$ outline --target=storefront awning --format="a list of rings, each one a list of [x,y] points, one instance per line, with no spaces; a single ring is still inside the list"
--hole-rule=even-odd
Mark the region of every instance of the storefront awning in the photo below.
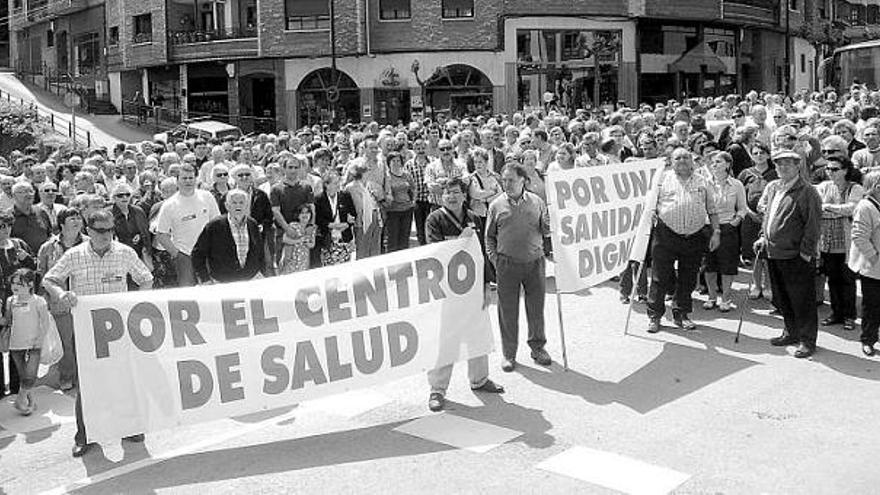
[[[716,55],[706,41],[703,41],[687,52],[675,61],[669,64],[669,71],[674,72],[697,73],[701,73],[701,67],[704,66],[707,73],[723,73],[727,72],[727,68],[723,61]]]

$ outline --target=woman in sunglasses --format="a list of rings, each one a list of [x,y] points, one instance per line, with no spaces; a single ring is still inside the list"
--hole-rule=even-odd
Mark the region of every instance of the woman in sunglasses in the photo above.
[[[828,179],[816,186],[817,191],[822,200],[822,217],[819,246],[823,274],[827,275],[832,314],[821,322],[827,326],[843,323],[843,330],[853,330],[855,326],[856,308],[856,277],[847,266],[846,257],[850,245],[852,218],[855,206],[864,195],[864,188],[859,184],[860,174],[849,159],[844,156],[833,156],[826,159],[825,169]]]
[[[115,233],[118,241],[132,248],[140,259],[151,259],[151,251],[152,243],[150,242],[149,225],[146,214],[141,208],[132,204],[132,188],[126,183],[119,183],[113,191],[112,198],[113,205],[111,210],[114,220]],[[129,290],[135,290],[136,286],[132,286]],[[130,287],[134,281],[130,281]]]

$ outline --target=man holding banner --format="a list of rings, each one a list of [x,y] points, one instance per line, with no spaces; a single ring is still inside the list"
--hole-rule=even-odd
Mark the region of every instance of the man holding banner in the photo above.
[[[515,370],[518,341],[520,288],[524,293],[529,336],[527,341],[531,349],[531,357],[541,366],[551,365],[551,359],[544,347],[546,343],[544,327],[545,275],[544,255],[545,251],[545,238],[550,236],[549,219],[547,206],[537,195],[525,190],[525,181],[529,171],[521,164],[508,163],[503,169],[502,178],[504,192],[489,205],[485,238],[487,255],[496,269],[499,323],[502,340],[503,360],[502,369],[507,372]]]
[[[62,307],[71,308],[77,304],[77,297],[82,296],[114,293],[128,291],[127,278],[129,274],[142,290],[149,290],[152,286],[153,276],[137,255],[133,249],[113,239],[114,219],[108,210],[98,210],[90,214],[86,221],[89,241],[70,248],[46,274],[43,280],[43,286]],[[81,395],[78,390],[75,408],[77,427],[72,453],[74,457],[82,457],[92,445],[87,442],[86,432],[83,420]],[[126,437],[127,441],[143,442],[143,434]],[[69,290],[63,289],[69,281]]]
[[[443,186],[442,207],[432,212],[426,219],[426,236],[429,243],[441,242],[450,239],[475,235],[475,231],[483,228],[481,218],[464,208],[464,194],[468,187],[461,178],[452,178]],[[489,371],[488,356],[484,354],[468,360],[468,376],[472,390],[493,393],[503,393],[505,389],[488,378]],[[429,409],[433,411],[443,410],[445,393],[450,381],[454,364],[450,364],[428,371],[428,381],[431,388],[429,399]],[[489,278],[488,265],[485,265],[483,274],[484,296],[484,307],[488,305],[488,284]],[[443,339],[442,345],[451,339]]]
[[[707,248],[713,252],[720,243],[720,230],[713,191],[706,179],[694,173],[695,166],[691,152],[684,148],[676,148],[672,154],[672,168],[674,173],[666,173],[660,178],[656,206],[654,212],[657,221],[653,231],[652,258],[652,280],[648,298],[649,334],[660,331],[660,319],[665,311],[665,296],[674,286],[673,307],[673,319],[677,327],[691,331],[697,327],[688,317],[692,310],[692,295],[702,257]]]

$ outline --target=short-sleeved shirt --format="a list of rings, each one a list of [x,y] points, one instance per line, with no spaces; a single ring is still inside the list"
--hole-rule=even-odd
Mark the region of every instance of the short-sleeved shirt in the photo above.
[[[55,264],[49,269],[44,278],[62,287],[69,281],[69,290],[79,296],[126,292],[128,288],[126,275],[130,275],[137,285],[142,285],[153,280],[153,276],[132,248],[113,240],[109,250],[103,256],[96,253],[89,242],[84,242],[67,250]]]
[[[270,191],[270,203],[272,207],[279,207],[282,215],[287,223],[293,222],[298,220],[299,211],[304,204],[314,203],[314,196],[312,187],[307,181],[299,181],[293,184],[287,182],[283,182],[273,185]]]
[[[464,179],[466,175],[466,166],[454,159],[449,167],[445,167],[439,158],[430,162],[425,168],[424,184],[428,185],[437,182],[438,179],[443,178],[447,179],[456,177]],[[442,194],[437,194],[429,192],[429,200],[431,204],[442,205]]]
[[[170,234],[174,246],[183,254],[190,255],[199,235],[208,221],[220,215],[219,208],[216,201],[210,192],[203,190],[195,190],[193,196],[183,196],[179,193],[164,201],[158,214],[157,233]]]
[[[694,173],[687,180],[682,180],[672,171],[666,171],[660,181],[657,208],[657,213],[660,220],[679,235],[691,235],[697,232],[710,222],[708,216],[716,213],[716,209],[713,188],[701,175]]]

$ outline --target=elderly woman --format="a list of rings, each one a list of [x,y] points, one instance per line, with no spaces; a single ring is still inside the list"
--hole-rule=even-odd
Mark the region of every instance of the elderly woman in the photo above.
[[[822,265],[822,272],[827,275],[832,314],[821,322],[827,326],[843,323],[843,330],[854,330],[856,311],[856,288],[855,275],[847,266],[847,256],[851,240],[851,228],[854,209],[859,200],[864,196],[864,189],[858,182],[860,174],[847,157],[832,157],[826,159],[826,171],[828,179],[815,187],[822,201],[822,218],[820,234],[819,249]]]
[[[555,160],[548,165],[547,172],[562,170],[566,170],[575,168],[575,161],[576,157],[575,153],[575,149],[573,145],[569,143],[562,143],[558,148],[556,152]]]
[[[66,207],[63,204],[56,202],[59,192],[59,188],[54,182],[46,180],[41,183],[37,186],[40,200],[38,206],[46,212],[50,222],[52,234],[59,232],[59,223],[57,217],[60,211]]]
[[[356,216],[357,212],[351,195],[346,191],[340,190],[340,178],[337,172],[331,169],[322,174],[324,189],[315,201],[317,234],[316,245],[321,249],[321,261],[323,266],[330,266],[350,261],[355,248],[353,227],[357,220]]]
[[[874,170],[865,175],[863,183],[865,196],[856,206],[854,210],[851,236],[852,240],[849,250],[848,268],[858,275],[861,282],[862,296],[862,309],[861,336],[862,352],[867,356],[873,356],[875,352],[874,346],[878,340],[878,329],[880,329],[880,261],[880,171]]]
[[[81,243],[87,238],[83,233],[83,219],[79,211],[74,208],[67,208],[58,213],[58,222],[60,226],[60,233],[50,238],[40,247],[37,257],[37,270],[41,275],[46,273],[61,257],[67,250]],[[63,355],[59,364],[60,390],[70,390],[76,382],[77,372],[75,351],[73,337],[73,321],[70,309],[48,293],[47,300],[50,311],[54,318],[62,341]]]
[[[751,291],[748,297],[752,299],[759,299],[763,296],[772,301],[769,276],[767,268],[766,253],[755,253],[753,246],[760,236],[764,212],[758,205],[768,183],[779,178],[770,160],[770,149],[762,143],[757,143],[752,146],[751,154],[754,165],[744,170],[739,174],[738,179],[745,187],[747,211],[740,228],[741,244],[741,254],[743,259],[753,263]]]
[[[409,239],[412,227],[413,212],[415,205],[415,182],[411,174],[405,169],[403,157],[399,152],[391,152],[386,155],[386,162],[388,166],[388,174],[386,180],[386,213],[387,248],[389,252],[405,249],[409,247]]]
[[[229,169],[226,165],[218,163],[214,165],[211,172],[212,180],[212,184],[209,190],[216,201],[221,215],[226,214],[225,197],[230,188],[229,183]]]
[[[853,154],[858,150],[866,147],[866,145],[860,141],[856,139],[857,127],[852,121],[845,119],[835,122],[832,128],[834,134],[843,138],[847,145],[847,157],[851,159]]]
[[[722,312],[728,312],[732,309],[731,294],[731,285],[737,274],[740,248],[739,239],[739,226],[748,211],[744,186],[740,181],[730,176],[733,159],[728,152],[717,152],[712,159],[710,166],[719,225],[721,230],[720,243],[716,250],[708,252],[705,257],[705,278],[708,290],[708,299],[703,305],[705,310],[717,308]],[[718,302],[717,276],[721,273],[721,303]]]
[[[157,173],[153,171],[144,171],[139,176],[139,191],[132,203],[141,208],[146,214],[151,210],[152,206],[163,199],[157,187],[159,180]]]
[[[173,261],[168,253],[153,236],[152,249],[152,260],[154,280],[153,285],[154,289],[177,286],[177,277]],[[178,190],[176,178],[170,177],[163,179],[159,186],[159,191],[163,199],[152,206],[148,216],[150,233],[154,234],[158,227],[158,214],[164,201],[174,195]]]
[[[382,220],[379,203],[376,199],[375,194],[371,191],[365,178],[366,168],[361,165],[355,165],[351,170],[351,180],[344,189],[352,196],[356,209],[358,221],[355,225],[355,233],[357,260],[380,254],[382,225]]]

